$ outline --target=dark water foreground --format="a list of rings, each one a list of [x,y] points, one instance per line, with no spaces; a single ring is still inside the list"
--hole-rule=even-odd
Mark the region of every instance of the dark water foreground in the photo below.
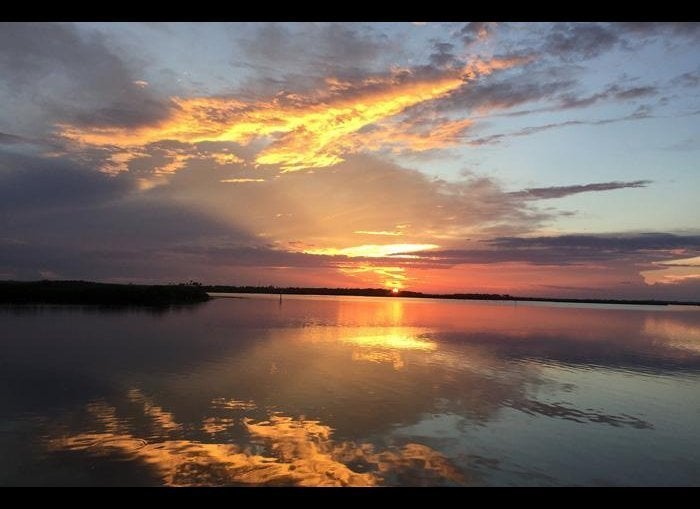
[[[552,305],[349,297],[306,297],[248,296],[238,299],[216,299],[200,305],[157,312],[133,309],[107,310],[78,306],[0,307],[0,485],[526,485],[700,485],[700,312],[692,308]]]

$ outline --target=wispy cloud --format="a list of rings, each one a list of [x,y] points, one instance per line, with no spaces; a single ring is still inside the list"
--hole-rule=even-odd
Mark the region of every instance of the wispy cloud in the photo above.
[[[646,187],[652,182],[648,180],[638,180],[640,181],[622,182],[617,181],[611,182],[586,184],[582,185],[558,186],[539,188],[530,188],[520,191],[509,193],[512,196],[525,199],[530,199],[534,200],[560,198],[578,193],[608,191],[629,188],[637,188]]]

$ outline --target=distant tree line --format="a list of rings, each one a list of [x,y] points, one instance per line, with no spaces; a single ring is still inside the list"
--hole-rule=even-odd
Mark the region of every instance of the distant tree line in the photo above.
[[[153,306],[183,304],[189,304],[206,301],[211,299],[201,285],[185,284],[155,285],[116,284],[79,281],[53,281],[46,280],[30,282],[10,281],[0,281],[0,304],[67,304],[96,305],[140,305]]]

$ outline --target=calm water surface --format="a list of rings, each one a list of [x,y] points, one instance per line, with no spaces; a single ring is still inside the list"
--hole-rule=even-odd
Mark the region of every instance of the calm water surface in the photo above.
[[[139,310],[100,310],[81,307],[0,307],[0,485],[499,485],[700,485],[700,310],[692,308],[538,304],[347,297],[284,297],[262,295],[219,299],[197,306],[158,312]]]

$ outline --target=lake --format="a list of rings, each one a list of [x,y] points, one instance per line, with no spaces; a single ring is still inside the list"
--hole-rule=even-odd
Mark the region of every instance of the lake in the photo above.
[[[247,295],[167,310],[107,309],[76,306],[0,307],[0,485],[146,485],[451,486],[700,485],[700,308],[317,296]]]

